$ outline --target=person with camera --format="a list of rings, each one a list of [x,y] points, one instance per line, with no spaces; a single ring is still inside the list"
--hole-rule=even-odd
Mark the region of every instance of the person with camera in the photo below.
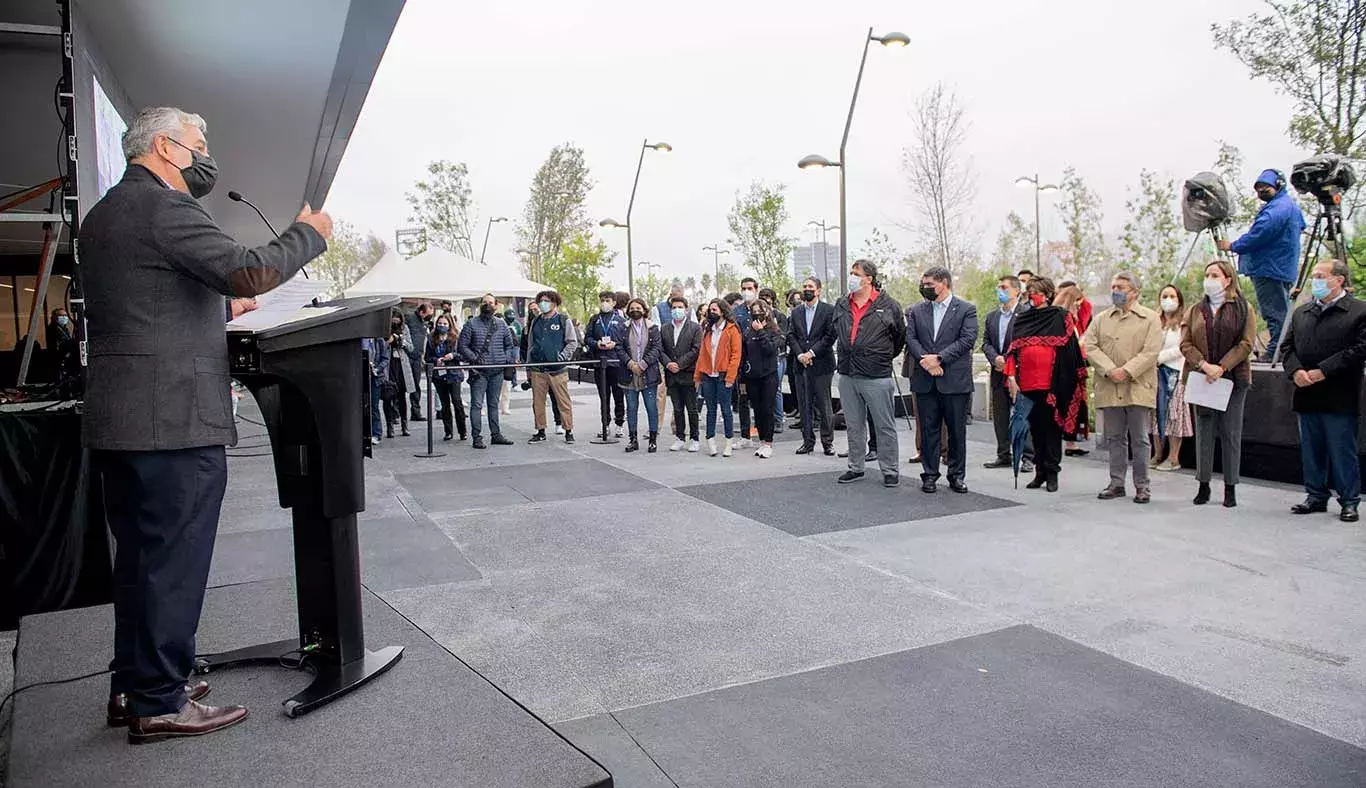
[[[528,442],[534,443],[546,441],[546,399],[548,393],[553,396],[563,420],[565,442],[571,444],[575,441],[573,434],[573,408],[568,389],[569,379],[567,367],[555,362],[567,362],[573,359],[580,345],[570,317],[559,311],[562,299],[556,290],[546,290],[537,295],[538,314],[530,321],[525,331],[528,349],[526,357],[529,364],[553,364],[545,367],[528,367],[528,377],[532,387],[534,416],[536,432]]]
[[[457,346],[459,357],[465,364],[476,368],[468,370],[470,393],[470,432],[473,449],[485,449],[486,445],[482,437],[480,424],[483,410],[487,403],[489,428],[492,445],[513,445],[512,441],[501,434],[498,410],[498,400],[504,378],[503,367],[515,362],[517,350],[512,334],[503,318],[495,313],[495,298],[487,292],[481,299],[478,315],[470,319],[460,333]]]
[[[387,340],[390,351],[389,384],[384,389],[384,396],[386,416],[386,437],[392,439],[395,422],[401,422],[401,436],[409,437],[407,404],[405,394],[415,389],[411,367],[408,356],[415,345],[399,311],[395,308],[391,315],[391,332]]]
[[[877,266],[869,260],[861,259],[851,264],[848,278],[850,293],[838,301],[836,309],[838,387],[847,425],[848,470],[836,480],[842,484],[854,483],[864,477],[870,422],[877,437],[877,458],[885,486],[892,487],[899,485],[899,446],[895,426],[893,360],[906,346],[906,324],[900,305],[888,294],[880,289]]]
[[[464,379],[464,373],[459,369],[458,342],[459,332],[455,329],[452,317],[443,313],[436,318],[431,337],[427,343],[425,360],[430,368],[430,378],[441,404],[440,416],[444,427],[443,441],[453,440],[454,426],[458,424],[460,440],[467,440],[467,418],[459,387]]]
[[[411,376],[415,384],[408,392],[410,411],[410,420],[416,422],[424,421],[425,417],[422,412],[420,384],[421,384],[424,360],[427,353],[426,345],[432,330],[432,310],[430,304],[424,302],[420,304],[404,318],[413,346],[407,360],[411,370]]]
[[[1261,173],[1254,185],[1258,198],[1264,203],[1249,230],[1234,242],[1220,241],[1218,245],[1221,251],[1231,251],[1239,255],[1238,272],[1251,278],[1262,315],[1268,325],[1269,339],[1266,352],[1259,360],[1268,362],[1273,359],[1276,345],[1280,340],[1290,302],[1289,291],[1296,278],[1300,251],[1300,238],[1306,224],[1298,204],[1289,192],[1284,176],[1276,170],[1268,169]]]
[[[744,337],[742,354],[741,379],[750,400],[754,405],[754,416],[759,442],[754,455],[762,459],[772,458],[775,423],[781,419],[775,412],[781,374],[780,360],[785,351],[785,335],[774,309],[767,300],[762,299],[752,304],[750,328]]]

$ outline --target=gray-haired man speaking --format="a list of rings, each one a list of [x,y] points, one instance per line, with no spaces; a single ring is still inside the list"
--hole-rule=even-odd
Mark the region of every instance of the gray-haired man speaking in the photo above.
[[[209,691],[205,682],[187,686],[195,654],[195,640],[227,476],[224,446],[237,442],[230,404],[224,297],[250,298],[275,288],[324,251],[333,226],[329,217],[306,206],[279,239],[259,248],[245,248],[223,232],[197,200],[213,189],[218,169],[208,150],[203,119],[175,108],[143,109],[122,137],[129,165],[123,177],[86,216],[80,232],[81,271],[87,309],[89,347],[83,437],[103,478],[107,518],[117,544],[115,563],[115,644],[108,718],[110,725],[127,725],[131,743],[210,733],[242,721],[248,712],[241,706],[212,707],[196,702]]]

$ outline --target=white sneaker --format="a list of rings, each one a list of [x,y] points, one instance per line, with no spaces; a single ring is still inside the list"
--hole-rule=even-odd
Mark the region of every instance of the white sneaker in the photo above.
[[[773,449],[771,444],[766,444],[759,449],[757,456],[763,459],[771,458],[773,453]]]
[[[555,435],[564,435],[564,429],[562,425],[557,424],[555,428]]]
[[[670,450],[672,452],[677,452],[681,451],[685,448],[686,444],[682,439],[677,440],[671,445]]]
[[[715,438],[707,438],[705,442],[706,444],[706,449],[709,456],[714,457],[718,454]],[[695,447],[694,449],[690,449],[690,451],[696,451]]]
[[[751,441],[743,438],[737,438],[732,440],[732,447],[735,449],[751,448]]]
[[[695,453],[699,451],[699,443],[697,440],[693,440],[688,443],[687,451],[690,453]],[[714,456],[714,446],[711,451]]]
[[[620,425],[615,427],[615,437],[620,438],[624,437],[624,427]]]
[[[732,457],[732,451],[733,447],[731,441],[727,440],[725,443],[724,448],[722,454],[723,457]]]
[[[378,444],[381,442],[381,438],[378,436],[373,436],[371,440],[372,444]]]

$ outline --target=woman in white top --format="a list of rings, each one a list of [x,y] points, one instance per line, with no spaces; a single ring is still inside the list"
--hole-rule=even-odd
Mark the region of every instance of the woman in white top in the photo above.
[[[1154,469],[1168,471],[1180,469],[1179,455],[1183,439],[1193,436],[1192,418],[1184,399],[1185,384],[1182,375],[1185,360],[1180,348],[1183,326],[1187,318],[1187,311],[1181,291],[1173,285],[1167,285],[1161,291],[1159,297],[1163,345],[1158,355],[1158,384],[1157,405],[1152,423],[1154,454],[1150,464]]]

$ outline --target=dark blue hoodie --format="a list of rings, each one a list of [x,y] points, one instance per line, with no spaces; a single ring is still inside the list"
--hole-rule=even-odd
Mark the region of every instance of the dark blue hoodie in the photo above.
[[[1262,207],[1249,230],[1230,245],[1233,251],[1239,255],[1238,273],[1251,277],[1267,278],[1288,283],[1295,281],[1299,263],[1300,240],[1305,224],[1301,210],[1287,188],[1283,187],[1273,198]],[[1260,175],[1257,182],[1274,185],[1278,174],[1268,169]]]

